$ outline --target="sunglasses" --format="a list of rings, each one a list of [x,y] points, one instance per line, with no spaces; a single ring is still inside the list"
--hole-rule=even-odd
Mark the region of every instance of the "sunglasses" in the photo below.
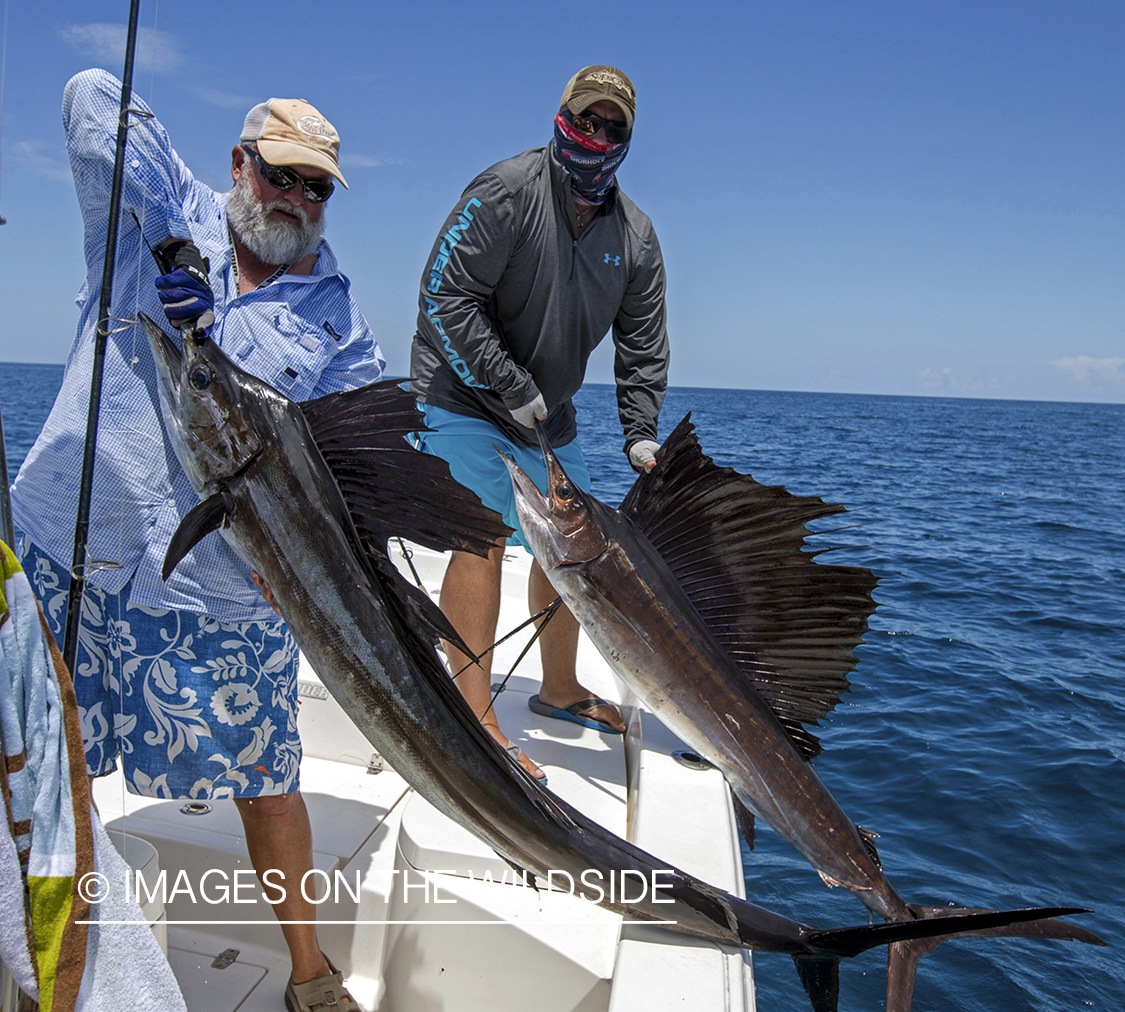
[[[611,144],[618,144],[627,142],[631,135],[631,128],[622,122],[607,119],[587,111],[572,115],[571,124],[579,132],[591,137],[604,127],[606,140]]]
[[[304,198],[311,203],[322,203],[328,200],[334,190],[334,183],[331,179],[315,180],[306,179],[290,168],[273,165],[265,161],[257,151],[246,145],[242,145],[243,150],[253,157],[257,163],[262,178],[274,188],[283,192],[301,184]]]

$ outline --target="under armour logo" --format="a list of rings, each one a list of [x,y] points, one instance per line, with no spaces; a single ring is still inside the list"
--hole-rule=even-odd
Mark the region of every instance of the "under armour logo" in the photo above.
[[[610,257],[612,256],[608,253],[604,253],[604,263],[608,265],[611,263],[616,266],[619,266],[621,257],[619,255]]]

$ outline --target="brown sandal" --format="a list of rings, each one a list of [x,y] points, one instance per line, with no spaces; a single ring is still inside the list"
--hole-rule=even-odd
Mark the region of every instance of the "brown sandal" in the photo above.
[[[285,992],[285,1004],[288,1012],[363,1012],[344,986],[342,974],[327,956],[325,956],[332,974],[295,985],[290,975]]]

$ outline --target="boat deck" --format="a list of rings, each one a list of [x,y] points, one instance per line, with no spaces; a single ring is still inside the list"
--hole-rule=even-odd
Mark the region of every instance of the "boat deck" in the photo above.
[[[351,993],[367,1012],[537,1009],[543,1012],[616,1012],[643,1007],[649,1012],[682,1008],[755,1010],[750,954],[722,949],[655,926],[629,922],[573,895],[530,888],[494,853],[415,794],[398,774],[385,768],[311,671],[303,664],[300,675],[301,785],[313,828],[315,870],[308,891],[326,899],[318,905],[318,932],[323,948],[343,970]],[[620,701],[629,730],[623,738],[533,714],[526,699],[539,688],[538,647],[533,647],[496,701],[501,726],[550,776],[550,789],[605,826],[663,859],[740,896],[744,895],[738,836],[724,780],[717,771],[689,768],[672,757],[683,745],[621,688],[584,635],[579,648],[579,672],[585,684],[604,697]],[[129,795],[119,774],[96,781],[95,798],[106,827],[153,844],[165,878],[163,923],[168,955],[190,1012],[277,1012],[290,968],[280,929],[252,874],[236,809],[230,802],[190,803]],[[526,617],[527,554],[517,549],[506,563],[500,629],[511,629]],[[427,589],[436,595],[444,565],[442,555],[413,548],[413,561]],[[493,678],[502,679],[531,635],[525,630],[498,648]]]

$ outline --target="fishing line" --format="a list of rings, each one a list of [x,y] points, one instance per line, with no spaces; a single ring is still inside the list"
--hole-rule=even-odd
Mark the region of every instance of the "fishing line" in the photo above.
[[[521,652],[503,680],[490,686],[494,693],[484,716],[491,712],[499,694],[504,691],[508,681],[530,649],[540,636],[561,605],[561,596],[537,613],[515,627],[509,632],[496,641],[485,651],[484,655],[491,653],[499,646],[531,624],[543,617],[543,623],[538,627]],[[412,561],[413,554],[406,546],[403,537],[396,537],[402,556],[406,561],[414,577],[417,586],[424,591],[426,589],[420,576]],[[465,671],[480,661],[470,661],[451,676],[454,681]]]
[[[405,559],[410,569],[416,584],[420,589],[425,590],[425,588],[419,574],[412,561],[413,553],[407,548],[403,538],[400,536],[396,538],[400,547],[402,557]]]
[[[546,607],[517,626],[498,640],[484,652],[482,656],[492,652],[497,647],[502,644],[532,623],[545,616],[544,627],[561,603],[561,598],[557,598],[554,602]],[[471,661],[451,676],[454,680],[467,669],[478,663],[477,661]],[[529,642],[528,647],[536,641],[542,630],[541,626]],[[520,656],[520,660],[527,653],[527,646]],[[504,682],[500,683],[501,687],[507,682],[507,677]]]
[[[496,704],[496,698],[507,686],[507,682],[515,673],[515,669],[520,667],[520,663],[528,654],[535,642],[541,635],[562,604],[562,597],[557,597],[540,612],[531,616],[528,621],[522,622],[511,631],[497,640],[485,653],[490,653],[506,640],[510,640],[515,634],[533,622],[542,618],[542,624],[535,627],[534,633],[502,680],[489,687],[493,689],[493,695],[480,718],[482,722]],[[453,678],[471,666],[466,664]]]
[[[484,716],[493,710],[495,702],[500,693],[504,691],[511,676],[558,610],[562,603],[561,597],[556,599],[549,605],[536,615],[532,617],[501,639],[498,643],[502,642],[526,626],[530,622],[535,622],[538,618],[543,617],[543,622],[537,627],[535,632],[516,659],[508,673],[498,685],[490,686],[494,691]]]

